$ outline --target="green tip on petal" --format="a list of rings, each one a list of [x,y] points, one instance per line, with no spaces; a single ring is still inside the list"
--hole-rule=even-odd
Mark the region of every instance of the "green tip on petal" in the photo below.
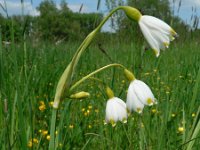
[[[169,47],[169,43],[168,42],[164,42],[163,44],[167,49]]]
[[[110,122],[113,128],[114,127],[116,126],[116,122],[112,119],[110,119]]]
[[[170,32],[172,35],[173,36],[177,36],[177,33],[173,30],[175,29],[171,29]]]
[[[153,50],[154,52],[157,57],[159,56],[159,54],[158,50],[154,49]]]
[[[153,100],[150,98],[147,99],[147,103],[149,106],[153,105]]]
[[[125,118],[124,117],[122,121],[124,124],[127,123],[127,119]]]
[[[137,108],[137,111],[140,115],[142,113],[142,109],[141,108]]]

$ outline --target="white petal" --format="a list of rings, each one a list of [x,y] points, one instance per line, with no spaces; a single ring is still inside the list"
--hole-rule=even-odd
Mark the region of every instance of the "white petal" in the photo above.
[[[156,39],[159,44],[159,48],[163,50],[166,48],[168,48],[169,42],[170,44],[170,39],[167,35],[163,33],[158,31],[159,30],[151,30],[152,36]]]
[[[134,92],[133,89],[132,84],[130,84],[128,89],[127,96],[127,100],[126,102],[127,108],[129,111],[133,111],[132,110],[139,113],[142,113],[144,106],[144,104],[140,102],[139,98],[137,96]]]
[[[135,93],[141,102],[146,105],[153,105],[154,101],[154,99],[155,99],[153,94],[149,87],[143,82],[139,80],[138,81],[137,79],[133,81],[133,88],[135,92]]]
[[[156,55],[158,58],[160,51],[158,43],[151,34],[151,32],[149,30],[142,21],[139,21],[139,25],[142,32],[145,38],[153,50],[156,51]]]
[[[159,56],[160,49],[164,50],[164,49],[169,47],[170,41],[172,41],[177,34],[176,33],[168,24],[161,20],[155,17],[146,15],[144,15],[140,18],[139,23],[139,25],[141,29],[143,34],[153,50],[158,52],[157,56]]]
[[[118,120],[123,121],[125,119],[127,119],[127,117],[126,104],[120,99],[116,97],[115,97],[111,99],[110,98],[107,102],[106,109],[106,119],[105,119],[107,123],[111,121],[112,123],[112,121],[117,122]]]
[[[146,15],[141,16],[144,17],[141,19],[143,19],[145,24],[152,28],[158,28],[162,29],[167,32],[168,32],[172,29],[171,28],[168,24],[161,20],[155,17]]]

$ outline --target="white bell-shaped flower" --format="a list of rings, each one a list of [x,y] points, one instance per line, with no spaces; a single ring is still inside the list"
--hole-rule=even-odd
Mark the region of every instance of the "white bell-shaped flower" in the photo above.
[[[127,94],[127,100],[126,104],[129,111],[135,111],[141,114],[145,104],[150,106],[157,102],[151,90],[148,85],[143,82],[139,80],[135,79],[130,83]]]
[[[112,97],[114,98],[110,98],[107,102],[106,107],[106,117],[105,119],[106,123],[111,123],[113,127],[114,126],[115,126],[117,121],[121,121],[125,123],[127,122],[127,114],[126,103],[122,100],[116,97]]]
[[[165,48],[168,48],[170,41],[174,40],[174,39],[177,35],[177,34],[168,24],[161,20],[155,17],[146,15],[142,15],[144,16],[141,16],[138,22],[141,30],[144,36],[151,47],[155,52],[157,57],[158,57],[160,53],[160,49],[165,50]]]
[[[132,112],[133,111],[140,113],[142,113],[144,106],[144,104],[140,101],[135,92],[134,93],[132,86],[131,88],[131,84],[128,89],[127,95],[127,99],[126,103],[128,111]]]

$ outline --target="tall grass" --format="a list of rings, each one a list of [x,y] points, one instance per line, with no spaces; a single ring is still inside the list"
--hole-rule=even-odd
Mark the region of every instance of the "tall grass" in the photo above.
[[[62,102],[61,108],[58,112],[57,129],[56,140],[58,149],[75,148],[92,149],[97,147],[101,149],[179,149],[187,148],[190,140],[193,142],[193,149],[197,149],[200,143],[198,130],[195,128],[198,124],[198,117],[197,113],[199,104],[199,73],[198,75],[200,57],[198,48],[198,44],[193,41],[189,41],[183,45],[178,42],[171,45],[170,49],[162,53],[160,58],[155,58],[152,51],[146,51],[141,55],[142,46],[135,43],[126,44],[120,43],[104,43],[103,46],[106,47],[108,55],[116,62],[123,64],[135,72],[135,76],[149,84],[158,100],[158,105],[149,108],[145,108],[144,112],[141,116],[134,113],[129,117],[127,124],[118,123],[116,127],[112,129],[111,125],[104,125],[105,107],[106,99],[105,94],[101,86],[92,81],[87,81],[76,91],[83,90],[91,93],[91,98],[84,100],[73,100],[67,99]],[[23,57],[24,45],[21,43],[15,43],[11,41],[15,44],[8,46],[2,45],[1,52],[1,102],[0,109],[3,115],[0,115],[1,123],[0,141],[1,149],[14,148],[12,149],[27,148],[30,140],[35,138],[39,141],[32,144],[34,149],[44,149],[48,148],[47,134],[43,134],[45,130],[50,131],[50,116],[52,108],[50,104],[53,98],[57,82],[60,75],[70,60],[79,43],[74,42],[70,42],[56,46],[50,43],[40,43],[34,47],[31,43],[27,43],[27,57],[26,61],[27,67],[27,78],[24,72],[24,61]],[[88,50],[81,59],[78,68],[79,74],[75,74],[75,78],[79,79],[93,70],[109,63],[109,60],[99,51],[98,47],[94,43]],[[127,85],[121,69],[116,69],[113,75],[113,68],[96,75],[113,88],[115,94],[125,100],[126,96]],[[39,111],[40,101],[44,101],[46,109]],[[182,132],[178,131],[178,127],[185,127]],[[6,111],[5,104],[8,106]]]

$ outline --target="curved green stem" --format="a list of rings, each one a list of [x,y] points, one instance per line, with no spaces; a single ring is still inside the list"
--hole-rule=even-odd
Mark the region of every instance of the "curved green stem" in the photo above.
[[[73,62],[78,59],[79,59],[79,58],[82,53],[89,45],[96,34],[102,27],[105,23],[112,15],[113,13],[120,9],[124,9],[122,8],[124,7],[120,6],[116,8],[111,11],[108,15],[108,16],[105,17],[97,27],[97,28],[92,31],[85,39],[79,47],[74,56],[72,60],[72,62]]]
[[[124,65],[113,63],[115,64],[110,64],[98,69],[91,73],[87,75],[78,81],[72,86],[71,87],[69,90],[70,93],[74,88],[75,88],[81,84],[83,82],[88,79],[92,76],[102,71],[111,67],[120,67],[124,69],[126,68],[123,66]]]
[[[106,83],[99,79],[94,77],[89,77],[88,79],[96,81],[100,83],[105,86],[106,86]]]

